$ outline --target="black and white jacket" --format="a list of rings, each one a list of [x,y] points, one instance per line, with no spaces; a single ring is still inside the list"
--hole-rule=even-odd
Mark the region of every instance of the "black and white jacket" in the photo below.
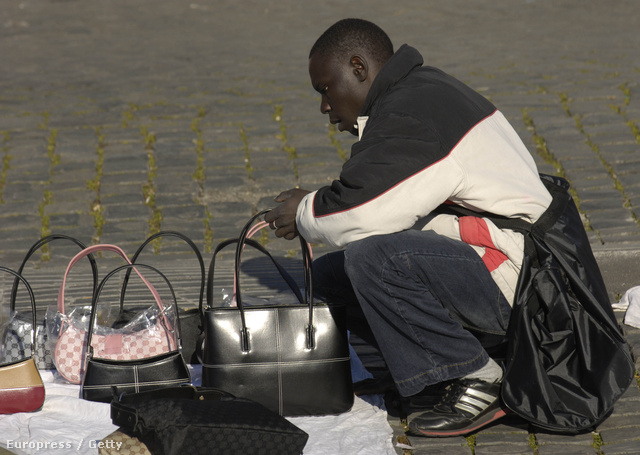
[[[385,65],[374,81],[358,119],[359,141],[353,145],[350,158],[345,164],[338,180],[306,196],[298,206],[296,227],[305,239],[339,247],[372,235],[391,233],[413,228],[432,229],[443,235],[469,243],[479,253],[508,300],[512,301],[523,254],[523,239],[520,233],[499,229],[489,220],[477,217],[433,216],[432,211],[444,203],[452,203],[476,211],[521,218],[534,223],[549,205],[551,197],[540,180],[536,166],[528,150],[507,120],[489,101],[456,79],[433,67],[424,67],[421,55],[413,48],[404,44]]]

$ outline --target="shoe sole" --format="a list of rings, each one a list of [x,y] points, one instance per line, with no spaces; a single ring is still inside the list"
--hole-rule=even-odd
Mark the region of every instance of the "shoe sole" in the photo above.
[[[446,437],[464,435],[470,433],[479,429],[507,415],[507,412],[502,409],[498,409],[495,413],[486,415],[481,421],[475,422],[475,426],[454,430],[423,430],[417,429],[413,431],[425,436],[434,437]]]

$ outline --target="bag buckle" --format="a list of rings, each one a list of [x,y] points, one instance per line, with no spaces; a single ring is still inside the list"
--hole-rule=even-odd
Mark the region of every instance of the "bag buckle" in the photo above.
[[[243,353],[247,353],[250,352],[250,345],[249,338],[250,338],[248,329],[246,327],[241,330],[240,337],[241,345],[241,349]]]
[[[315,349],[315,334],[316,330],[314,326],[312,325],[307,325],[306,329],[307,347],[308,350],[312,350]]]

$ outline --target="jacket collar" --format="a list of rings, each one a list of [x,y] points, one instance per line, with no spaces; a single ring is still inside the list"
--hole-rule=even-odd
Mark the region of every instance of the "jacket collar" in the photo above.
[[[423,59],[420,53],[413,47],[403,44],[385,64],[376,77],[367,95],[364,105],[360,112],[360,116],[364,117],[369,115],[372,108],[378,98],[392,87],[396,83],[402,79],[416,67],[422,66]]]

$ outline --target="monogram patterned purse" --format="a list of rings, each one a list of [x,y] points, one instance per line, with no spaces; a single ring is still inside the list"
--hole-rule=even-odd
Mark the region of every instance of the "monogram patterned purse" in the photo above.
[[[6,364],[0,365],[0,414],[9,414],[36,411],[42,407],[45,397],[45,388],[32,356]],[[35,337],[35,301],[32,289],[23,277],[14,271],[4,267],[0,267],[0,271],[11,274],[25,286],[30,296],[32,315],[32,331],[24,341],[25,345],[29,345],[30,352],[33,352],[32,344]]]
[[[119,330],[101,334],[93,333],[91,343],[93,354],[99,358],[115,360],[135,360],[169,352],[178,348],[171,328],[164,324],[165,319],[163,315],[164,309],[160,300],[156,300],[157,307],[149,309],[148,319],[154,323],[143,329],[130,332]],[[65,288],[66,280],[70,270],[79,260],[88,255],[100,251],[111,251],[119,255],[130,264],[128,257],[120,248],[114,245],[102,244],[92,246],[77,254],[70,262],[65,273],[58,297],[58,312],[62,320],[61,327],[54,351],[54,359],[56,367],[61,376],[71,383],[80,384],[83,378],[88,350],[88,328],[65,314]],[[152,290],[153,286],[142,277],[146,285]]]

